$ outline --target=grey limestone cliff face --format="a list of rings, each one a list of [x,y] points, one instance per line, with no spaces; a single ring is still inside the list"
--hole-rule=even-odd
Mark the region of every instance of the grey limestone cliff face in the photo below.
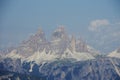
[[[61,55],[65,52],[66,49],[68,49],[72,52],[76,52],[80,53],[82,52],[89,53],[93,56],[94,56],[98,55],[97,51],[94,49],[90,49],[87,44],[83,41],[79,39],[75,38],[75,36],[70,37],[70,35],[69,37],[65,29],[63,29],[65,28],[61,26],[59,27],[53,32],[51,37],[50,40],[47,40],[45,34],[42,30],[43,29],[39,29],[35,34],[31,36],[26,40],[22,41],[21,44],[13,49],[7,52],[7,54],[8,54],[14,50],[16,51],[15,53],[26,58],[32,55],[36,52],[38,52],[36,51],[42,52],[45,48],[46,54],[50,52],[53,53]],[[0,53],[1,55],[1,51]],[[3,54],[5,54],[4,52]]]
[[[22,54],[22,55],[27,57],[28,56],[32,55],[34,52],[40,50],[38,51],[42,51],[46,45],[47,44],[45,34],[42,30],[43,29],[39,29],[35,34],[31,36],[26,40],[21,43],[17,48],[17,52],[18,54]]]
[[[64,54],[64,52],[67,48],[72,52],[79,52],[79,53],[83,52],[88,53],[95,57],[95,58],[91,60],[81,61],[77,61],[74,59],[73,58],[57,59],[55,61],[45,62],[43,60],[43,62],[39,64],[34,62],[36,61],[25,62],[25,60],[17,59],[5,58],[4,59],[2,55],[0,55],[0,72],[5,71],[17,73],[22,74],[32,75],[41,77],[42,76],[46,78],[48,80],[120,80],[120,59],[114,58],[100,57],[94,49],[90,47],[83,41],[74,37],[75,36],[69,37],[68,36],[68,35],[63,27],[60,27],[53,32],[53,33],[50,41],[47,41],[44,33],[40,28],[37,33],[32,36],[27,40],[22,42],[18,47],[14,48],[15,50],[16,48],[16,54],[19,54],[23,56],[24,57],[28,57],[35,53],[37,51],[42,52],[45,48],[47,52],[45,54],[50,51],[51,53],[53,52],[56,54]],[[118,50],[118,54],[120,52],[119,48]],[[97,57],[93,55],[98,55]]]

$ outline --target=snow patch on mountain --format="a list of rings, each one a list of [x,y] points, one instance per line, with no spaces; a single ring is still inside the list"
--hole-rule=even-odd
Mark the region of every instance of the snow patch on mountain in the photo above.
[[[22,58],[24,57],[19,54],[17,54],[17,50],[14,50],[12,51],[5,56],[5,58],[12,58],[13,59]]]
[[[75,57],[78,61],[85,60],[95,59],[95,57],[94,57],[89,53],[82,52],[80,53],[75,53]]]
[[[34,65],[33,63],[30,63],[30,67],[29,72],[30,72],[34,71],[32,70]]]
[[[21,45],[17,47],[6,55],[5,57],[8,58],[8,57],[14,59],[18,59],[18,58],[22,60],[22,62],[26,61],[27,62],[34,62],[38,64],[46,63],[49,62],[54,61],[60,59],[71,59],[71,58],[76,60],[77,61],[93,59],[95,59],[95,56],[98,55],[99,55],[95,49],[90,46],[85,43],[87,42],[85,42],[80,39],[78,39],[74,36],[73,36],[70,38],[65,30],[63,26],[62,27],[58,27],[53,33],[50,41],[46,40],[46,38],[44,32],[43,33],[42,29],[39,29],[36,34],[29,37],[31,38],[27,38],[29,39],[24,41],[20,44]]]
[[[40,64],[44,62],[49,62],[54,61],[58,59],[71,59],[72,58],[76,60],[76,61],[85,60],[94,59],[94,58],[91,54],[87,53],[80,53],[73,51],[75,52],[72,52],[67,48],[64,52],[63,54],[55,54],[55,53],[51,51],[50,50],[47,54],[45,49],[41,52],[38,51],[36,52],[32,55],[28,57],[27,57],[25,61],[30,62],[35,61],[35,63]]]
[[[47,62],[48,61],[52,61],[56,59],[57,57],[57,55],[56,54],[49,51],[50,52],[46,53],[45,49],[41,52],[38,51],[36,52],[32,55],[28,57],[27,57],[25,61],[30,62],[30,61],[34,61],[38,64],[43,62],[46,61]]]
[[[116,50],[112,52],[107,56],[110,57],[120,58],[120,53]]]
[[[67,48],[64,53],[64,55],[63,53],[61,57],[62,59],[65,58],[72,58],[77,60],[78,61],[85,60],[94,59],[94,57],[89,53],[82,52],[78,52],[74,51],[72,52]]]
[[[92,47],[88,45],[87,46],[88,53],[90,53],[94,56],[100,55],[100,52],[96,50]]]

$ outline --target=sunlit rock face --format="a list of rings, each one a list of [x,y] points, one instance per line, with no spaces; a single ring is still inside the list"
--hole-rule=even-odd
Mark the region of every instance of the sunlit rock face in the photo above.
[[[40,64],[44,62],[49,62],[54,61],[58,59],[64,59],[69,58],[67,59],[71,58],[70,59],[72,58],[76,60],[76,61],[80,61],[85,60],[95,59],[96,56],[100,54],[94,49],[83,41],[84,40],[78,39],[74,36],[72,36],[70,37],[63,26],[61,26],[59,27],[54,31],[53,32],[51,37],[48,41],[46,38],[45,34],[42,29],[38,29],[38,30],[35,34],[31,36],[26,40],[23,41],[20,45],[9,52],[4,56],[7,58],[12,58],[16,59],[18,58],[22,59],[22,62],[26,61],[30,62],[28,61],[34,61],[38,64]]]
[[[17,51],[20,55],[21,54],[25,56],[28,56],[32,54],[36,51],[38,50],[41,51],[43,50],[47,42],[46,43],[45,33],[41,30],[43,29],[39,29],[34,35],[30,36],[28,40],[22,42],[18,48],[17,47]]]
[[[47,40],[44,32],[40,29],[33,35],[31,36],[26,40],[21,43],[18,47],[14,48],[10,51],[3,57],[4,56],[0,55],[0,71],[4,72],[5,73],[7,72],[8,75],[3,74],[2,77],[8,77],[9,74],[13,74],[11,75],[11,79],[16,79],[16,78],[21,80],[25,79],[29,77],[30,80],[35,80],[43,78],[47,80],[95,80],[115,80],[119,79],[119,64],[120,60],[118,59],[101,57],[98,51],[97,51],[81,39],[79,39],[73,35],[71,36],[67,33],[63,26],[59,26],[55,31],[53,31],[51,38],[48,40]],[[21,75],[23,75],[25,74],[24,78],[21,77]]]

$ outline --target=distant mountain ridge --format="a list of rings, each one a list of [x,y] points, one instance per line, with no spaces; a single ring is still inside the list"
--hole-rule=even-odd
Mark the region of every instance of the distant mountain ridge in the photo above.
[[[64,27],[58,27],[52,34],[52,36],[50,40],[47,40],[44,32],[40,29],[33,35],[31,36],[26,40],[21,43],[18,47],[10,49],[7,51],[4,52],[7,54],[1,53],[0,58],[0,80],[26,80],[120,80],[120,54],[120,49],[118,49],[109,54],[110,55],[104,56],[100,55],[100,53],[80,39],[78,39],[74,36],[69,37],[69,36],[65,30]]]
[[[47,63],[39,65],[33,62],[24,62],[22,63],[20,59],[18,59],[14,60],[10,58],[3,59],[5,60],[0,61],[0,71],[2,74],[0,73],[0,79],[11,79],[18,80],[19,77],[19,80],[40,80],[38,79],[45,80],[120,80],[120,59],[114,58],[99,58],[85,61],[81,61],[73,62],[75,61],[71,59],[67,60],[57,60],[50,63]]]
[[[62,59],[69,58],[67,59],[72,58],[78,60],[76,61],[85,60],[94,59],[95,57],[95,56],[99,55],[99,52],[94,49],[90,46],[86,44],[83,40],[79,39],[76,39],[75,36],[69,37],[69,36],[65,30],[63,26],[61,26],[57,28],[52,34],[51,40],[49,42],[46,38],[45,33],[41,30],[43,29],[38,29],[38,30],[34,35],[30,36],[27,40],[23,41],[20,45],[10,52],[4,57],[13,58],[15,59],[20,58],[24,61],[34,61],[38,63],[44,62],[53,61],[57,59]]]

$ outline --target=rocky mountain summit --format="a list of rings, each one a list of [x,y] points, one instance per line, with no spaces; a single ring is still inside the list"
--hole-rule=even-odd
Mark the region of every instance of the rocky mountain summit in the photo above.
[[[57,59],[61,59],[72,58],[78,61],[83,60],[87,60],[96,58],[94,57],[100,54],[99,53],[98,51],[97,51],[87,44],[82,40],[75,38],[75,36],[69,37],[69,36],[65,30],[64,27],[58,27],[52,34],[52,36],[50,40],[50,41],[46,39],[45,33],[41,30],[43,29],[38,29],[38,30],[34,35],[30,36],[27,40],[23,41],[20,45],[7,54],[5,57],[10,58],[15,58],[13,59],[17,58],[15,59],[19,58],[23,60],[21,61],[34,61],[39,64],[40,63],[44,62],[48,62],[53,61]]]
[[[120,49],[118,49],[114,51],[107,56],[101,56],[100,53],[93,48],[85,42],[79,38],[76,38],[76,36],[71,36],[66,32],[64,27],[62,26],[60,27],[59,27],[54,31],[53,32],[51,38],[47,40],[45,34],[42,29],[38,29],[38,30],[35,34],[31,36],[26,40],[25,40],[18,46],[9,50],[4,52],[0,52],[0,80],[120,80],[120,54]]]

